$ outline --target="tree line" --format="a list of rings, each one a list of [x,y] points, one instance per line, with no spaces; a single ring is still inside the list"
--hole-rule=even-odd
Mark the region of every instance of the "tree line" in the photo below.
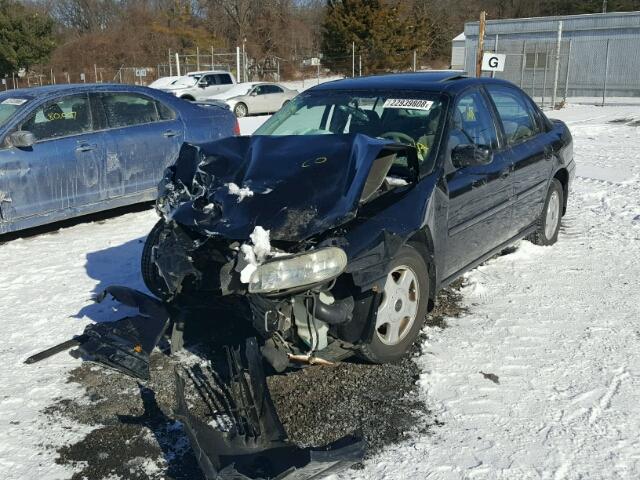
[[[323,66],[334,72],[350,74],[352,68],[367,73],[406,69],[417,59],[421,66],[444,67],[448,65],[451,39],[461,32],[466,21],[477,19],[480,11],[485,10],[489,19],[588,13],[600,12],[605,4],[608,12],[640,10],[640,0],[503,0],[147,0],[0,0],[0,76],[5,77],[21,70],[34,71],[80,72],[94,64],[113,69],[123,66],[153,66],[168,62],[168,52],[193,53],[197,51],[234,52],[236,47],[243,44],[251,61],[253,75],[259,75],[261,67],[276,59],[285,77],[296,76],[303,59],[321,56]]]

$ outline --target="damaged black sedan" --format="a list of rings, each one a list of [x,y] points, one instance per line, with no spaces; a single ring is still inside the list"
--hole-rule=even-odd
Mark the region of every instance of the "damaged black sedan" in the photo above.
[[[238,297],[249,302],[252,325],[263,340],[267,360],[280,372],[293,360],[310,362],[354,352],[375,363],[400,359],[417,336],[438,289],[514,241],[527,236],[539,244],[555,243],[573,174],[572,141],[567,127],[559,121],[551,122],[523,92],[505,81],[424,74],[395,75],[332,82],[307,90],[261,126],[252,137],[236,137],[200,145],[184,145],[178,159],[161,184],[157,208],[162,218],[147,239],[142,265],[145,281],[151,292],[172,303],[210,302],[222,297]]]
[[[184,333],[196,324],[204,324],[222,347],[211,355],[211,368],[176,371],[178,417],[184,424],[206,478],[319,478],[361,460],[365,446],[356,435],[317,449],[290,444],[269,397],[264,373],[336,362],[355,354],[378,364],[401,359],[417,337],[439,289],[522,237],[544,246],[556,242],[574,171],[572,137],[564,123],[549,120],[528,96],[509,82],[492,79],[475,79],[443,73],[416,73],[344,80],[318,85],[295,98],[249,137],[234,137],[197,145],[185,144],[160,184],[157,210],[161,218],[148,236],[143,252],[142,271],[146,285],[156,298],[122,287],[109,287],[105,293],[140,312],[116,322],[87,327],[84,335],[52,350],[80,344],[79,353],[131,375],[147,378],[149,355],[170,326],[172,352],[181,349]],[[234,424],[225,430],[214,428],[191,413],[187,391],[192,386],[221,407],[212,408],[213,414]]]

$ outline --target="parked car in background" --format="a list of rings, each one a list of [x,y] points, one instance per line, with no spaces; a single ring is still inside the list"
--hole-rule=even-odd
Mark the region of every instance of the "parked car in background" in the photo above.
[[[235,113],[237,117],[243,117],[252,114],[259,114],[272,113],[277,111],[284,105],[297,96],[299,92],[296,90],[289,89],[277,83],[257,82],[247,82],[238,84],[223,93],[209,97],[207,100],[221,100],[227,103],[230,109]]]
[[[213,70],[215,71],[204,71],[192,72],[176,80],[171,84],[161,88],[164,91],[172,94],[177,97],[190,101],[203,100],[213,95],[222,93],[233,87],[236,83],[235,77],[230,72]]]
[[[165,77],[161,77],[147,85],[150,88],[164,88],[172,84],[177,80],[181,78],[181,76],[167,76]]]
[[[239,133],[236,119],[228,110],[210,105],[195,105],[154,89],[128,85],[86,84],[80,85],[59,85],[29,89],[11,90],[0,93],[0,234],[125,205],[152,200],[156,197],[157,185],[166,167],[174,162],[183,142],[206,142]]]

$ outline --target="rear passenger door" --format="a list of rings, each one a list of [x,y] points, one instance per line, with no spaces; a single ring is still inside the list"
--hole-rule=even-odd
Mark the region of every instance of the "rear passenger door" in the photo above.
[[[513,208],[513,222],[510,233],[514,236],[536,222],[542,210],[553,163],[553,154],[550,141],[546,137],[546,128],[529,99],[519,90],[507,86],[487,85],[486,88],[498,114],[513,171],[513,181],[515,192],[515,200]]]
[[[283,96],[283,89],[275,85],[263,85],[264,99],[266,110],[264,111],[270,113],[278,111],[281,107],[284,101]]]
[[[446,178],[449,194],[448,236],[444,278],[456,274],[508,239],[511,225],[511,203],[513,191],[509,161],[498,139],[496,123],[485,95],[478,88],[464,93],[457,99],[451,114],[445,153],[445,162],[447,170]],[[459,166],[453,161],[452,156],[456,147],[473,145],[489,149],[492,155],[490,163],[483,165]]]
[[[126,196],[148,192],[152,197],[165,169],[175,161],[184,138],[183,125],[176,112],[168,106],[157,100],[144,94],[129,92],[110,92],[96,94],[98,111],[103,122],[107,138],[106,161],[106,178],[110,197]]]

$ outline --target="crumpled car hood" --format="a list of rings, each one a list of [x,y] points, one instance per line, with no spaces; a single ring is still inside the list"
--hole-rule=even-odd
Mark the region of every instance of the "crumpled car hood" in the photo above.
[[[300,241],[339,225],[354,218],[372,166],[384,148],[394,142],[376,139],[360,134],[343,135],[232,137],[196,146],[187,144],[183,145],[178,160],[169,170],[160,186],[158,208],[164,216],[206,236],[222,236],[229,239],[246,240],[257,224],[270,231],[273,240]],[[245,193],[238,196],[236,185]],[[235,189],[236,194],[231,192],[229,184]]]

